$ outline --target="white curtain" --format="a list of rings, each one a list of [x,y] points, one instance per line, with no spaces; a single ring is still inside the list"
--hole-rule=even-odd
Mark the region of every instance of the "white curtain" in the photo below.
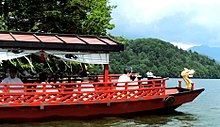
[[[37,50],[18,50],[4,49],[0,49],[0,61],[5,60],[11,60],[12,59],[21,57],[29,55],[33,53],[40,52]]]
[[[46,54],[49,54],[57,57],[63,60],[67,61],[71,61],[83,63],[94,64],[108,64],[109,62],[109,54],[107,53],[92,53],[76,52],[69,52],[53,51],[45,51]]]
[[[78,52],[72,52],[54,51],[43,51],[45,52],[45,56],[51,55],[59,58],[60,59],[67,61],[71,61],[83,63],[94,64],[109,64],[109,54],[107,53],[96,53]],[[4,49],[0,49],[0,61],[5,60],[9,60],[17,58],[22,57],[29,55],[33,53],[39,55],[40,57],[40,50],[18,50]]]

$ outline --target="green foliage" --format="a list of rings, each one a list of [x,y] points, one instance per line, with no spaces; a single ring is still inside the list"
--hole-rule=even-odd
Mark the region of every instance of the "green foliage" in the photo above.
[[[99,65],[95,64],[96,65],[91,64],[87,64],[87,71],[92,75],[96,74],[95,75],[99,74],[103,74],[103,65]]]
[[[149,38],[147,39],[142,39],[130,40],[125,43],[125,51],[118,53],[110,53],[110,59],[111,73],[122,73],[125,66],[131,66],[135,72],[139,72],[141,74],[145,76],[146,72],[151,71],[157,76],[166,77],[180,77],[180,74],[184,67],[194,69],[196,72],[194,77],[201,78],[220,78],[220,65],[213,60],[208,58],[207,56],[201,55],[196,52],[189,51],[185,51],[176,47],[169,43],[158,39]],[[119,41],[124,39],[115,37],[115,39]]]
[[[108,34],[109,37],[113,39],[118,41],[119,42],[123,44],[125,44],[129,42],[130,41],[122,36],[114,36],[110,34]]]
[[[141,39],[131,40],[125,41],[128,39],[122,39],[120,36],[119,40],[124,40],[125,50],[118,53],[110,53],[110,62],[109,67],[110,73],[123,73],[124,66],[131,66],[134,72],[139,72],[143,76],[145,76],[146,72],[151,71],[157,76],[166,77],[180,77],[180,74],[184,67],[196,70],[194,77],[199,78],[220,78],[220,65],[214,60],[210,59],[206,56],[201,55],[196,52],[189,51],[185,51],[176,47],[169,43],[156,39],[148,38],[150,39]],[[32,63],[34,67],[31,67],[27,60],[23,58],[16,59],[9,61],[4,61],[1,70],[6,71],[5,69],[9,68],[10,65],[16,66],[20,68],[20,70],[33,70],[37,72],[45,71],[51,73],[55,73],[65,75],[78,74],[81,69],[80,63],[74,62],[66,62],[58,60],[52,57],[44,59],[46,61],[42,61],[39,56],[33,55],[28,56]],[[88,72],[91,74],[103,74],[103,65],[86,64]],[[113,38],[117,40],[117,37]]]
[[[99,35],[106,35],[108,29],[113,29],[115,25],[110,23],[112,9],[116,7],[109,4],[109,0],[5,0],[3,5],[0,6],[0,30],[11,31],[39,32],[54,33],[88,34]],[[109,36],[125,45],[125,50],[119,53],[112,53],[110,57],[110,73],[122,73],[125,66],[131,66],[135,72],[139,72],[144,76],[147,71],[151,71],[156,75],[164,77],[180,77],[180,73],[184,67],[196,69],[195,77],[206,78],[220,78],[220,65],[206,56],[201,55],[196,52],[186,51],[179,49],[171,44],[160,40],[151,38],[147,39],[143,39],[129,40],[122,37],[116,37],[109,35]],[[69,73],[77,73],[80,67],[79,63],[65,63],[61,61],[56,62],[52,59],[48,60],[48,64],[35,62],[33,58],[34,69],[52,70],[60,72],[69,71]],[[102,73],[103,66],[95,65],[88,65],[88,70],[93,73],[97,74]],[[26,62],[22,61],[11,61],[11,64],[19,65],[24,69],[32,67]]]
[[[108,0],[5,0],[4,4],[1,9],[1,14],[0,21],[1,19],[0,28],[1,30],[33,32],[67,33],[78,34],[83,34],[106,35],[106,30],[114,28],[114,25],[110,23],[111,17],[111,10],[116,7],[109,4]]]

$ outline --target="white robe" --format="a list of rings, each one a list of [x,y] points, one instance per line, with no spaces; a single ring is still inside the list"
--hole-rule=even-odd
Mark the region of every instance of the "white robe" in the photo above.
[[[2,80],[1,84],[19,84],[23,84],[23,83],[20,78],[14,77],[16,78],[11,78],[10,76]],[[9,88],[9,89],[12,88],[16,88],[21,89],[19,88],[24,88],[24,86],[16,86],[18,85],[14,86],[16,85],[10,85]],[[9,90],[9,92],[24,92],[24,90]],[[4,86],[0,86],[2,89],[3,87]]]

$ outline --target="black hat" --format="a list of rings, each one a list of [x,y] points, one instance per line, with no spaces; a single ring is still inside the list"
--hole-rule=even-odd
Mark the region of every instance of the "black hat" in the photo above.
[[[130,67],[126,67],[124,70],[124,74],[131,73],[132,72],[132,68]]]
[[[9,72],[15,72],[16,73],[17,72],[17,68],[13,67],[12,66],[9,70]]]

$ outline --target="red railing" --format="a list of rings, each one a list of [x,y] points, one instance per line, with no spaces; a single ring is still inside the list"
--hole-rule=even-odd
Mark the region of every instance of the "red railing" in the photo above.
[[[148,80],[142,80],[134,82],[84,82],[80,83],[76,82],[72,83],[60,83],[40,84],[36,83],[30,84],[0,84],[0,106],[6,107],[11,106],[31,106],[54,105],[62,105],[83,104],[106,103],[111,103],[129,101],[135,101],[151,99],[160,98],[164,98],[168,95],[165,95],[165,85],[166,78],[162,79]],[[117,86],[120,84],[124,83],[124,85]]]

